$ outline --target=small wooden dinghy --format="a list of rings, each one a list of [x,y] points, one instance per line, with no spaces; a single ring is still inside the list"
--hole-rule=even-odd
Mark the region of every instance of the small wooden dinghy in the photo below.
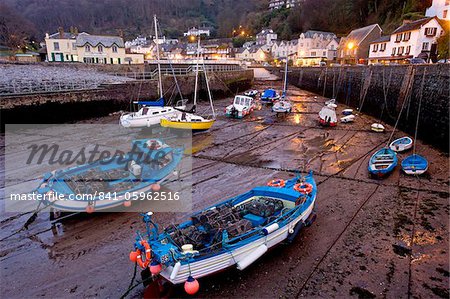
[[[413,144],[413,140],[409,137],[406,136],[395,140],[391,143],[389,147],[394,151],[399,152],[405,151],[411,148]]]
[[[388,148],[382,148],[373,154],[369,161],[368,170],[371,174],[378,177],[382,177],[388,174],[393,171],[396,166],[398,162],[397,156],[395,152]]]
[[[247,91],[243,94],[246,96],[252,97],[256,97],[258,95],[259,91],[257,90],[250,90],[248,91]]]
[[[342,112],[343,115],[347,116],[352,114],[353,113],[353,109],[344,109]]]
[[[382,124],[377,123],[373,123],[371,126],[371,130],[377,132],[384,132],[385,128]]]
[[[325,101],[325,106],[327,106],[331,104],[336,106],[337,107],[336,99],[332,99]]]
[[[143,219],[146,225],[147,233],[137,233],[134,249],[130,254],[130,259],[133,263],[137,262],[142,269],[150,268],[152,275],[159,275],[174,284],[184,283],[186,292],[191,295],[198,291],[198,283],[196,279],[207,276],[233,266],[239,270],[243,270],[263,256],[270,248],[284,241],[291,243],[303,228],[312,224],[316,217],[314,208],[316,199],[317,189],[312,173],[308,175],[287,180],[277,179],[271,181],[265,186],[256,187],[251,190],[193,214],[188,221],[178,224],[171,224],[162,231],[153,221],[151,212],[143,215]]]
[[[401,165],[403,170],[406,174],[413,175],[420,175],[426,172],[428,168],[428,162],[425,158],[420,155],[416,154],[414,154],[407,157],[402,161]]]
[[[353,122],[355,118],[355,115],[351,114],[346,116],[345,116],[341,118],[340,119],[341,122],[346,123]]]

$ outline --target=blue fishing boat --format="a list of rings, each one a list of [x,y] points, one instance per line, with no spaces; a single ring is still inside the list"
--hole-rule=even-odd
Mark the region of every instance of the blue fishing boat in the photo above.
[[[388,148],[382,148],[373,154],[369,161],[368,171],[373,175],[378,177],[382,177],[388,174],[393,171],[396,166],[398,162],[397,156],[395,152]]]
[[[85,211],[89,213],[122,205],[127,206],[131,205],[127,194],[138,192],[158,191],[162,183],[172,175],[176,175],[176,168],[181,160],[183,153],[183,148],[173,148],[158,139],[141,139],[132,141],[132,150],[124,155],[117,154],[111,157],[86,164],[73,167],[63,170],[59,170],[44,174],[43,179],[39,186],[35,191],[43,197],[43,203],[58,211],[73,212]]]
[[[407,157],[402,161],[401,165],[403,170],[406,174],[413,175],[418,175],[422,174],[426,172],[428,168],[428,162],[423,156],[416,154],[414,154]]]
[[[273,89],[266,89],[268,90],[264,90],[263,94],[261,96],[261,102],[267,104],[274,104],[272,103],[280,98],[280,95]]]
[[[390,143],[390,149],[396,152],[400,152],[405,151],[411,148],[413,144],[413,140],[409,137],[406,136],[398,139],[397,139]]]
[[[205,209],[192,215],[189,220],[183,223],[166,227],[163,232],[159,232],[158,227],[151,219],[152,213],[143,214],[147,230],[146,234],[137,233],[134,249],[130,254],[130,260],[139,264],[142,269],[150,268],[150,272],[154,275],[160,274],[173,284],[185,283],[185,290],[191,295],[199,289],[197,279],[233,266],[242,271],[266,253],[268,249],[284,241],[292,242],[297,234],[306,226],[311,225],[315,219],[315,204],[317,189],[312,173],[303,177],[299,176],[290,180],[273,180],[265,186],[257,187],[247,192]]]

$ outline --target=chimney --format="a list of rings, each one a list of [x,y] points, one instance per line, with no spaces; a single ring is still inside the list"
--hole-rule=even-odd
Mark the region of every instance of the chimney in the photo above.
[[[118,31],[118,35],[123,39],[124,38],[124,34],[122,29],[119,29]]]
[[[58,30],[60,39],[61,37],[61,40],[64,36],[64,31],[63,27],[59,27]]]
[[[77,36],[79,33],[78,27],[74,27],[73,34]]]
[[[402,25],[404,25],[412,22],[412,20],[404,19]]]

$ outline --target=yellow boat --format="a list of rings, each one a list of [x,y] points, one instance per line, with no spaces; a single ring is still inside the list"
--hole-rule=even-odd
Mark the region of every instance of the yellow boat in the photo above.
[[[181,119],[181,114],[180,116],[168,119],[164,119],[164,118],[160,120],[160,126],[173,129],[184,130],[189,130],[193,132],[199,132],[209,130],[215,122],[215,119],[206,119],[200,116],[192,114],[188,114],[185,119]]]

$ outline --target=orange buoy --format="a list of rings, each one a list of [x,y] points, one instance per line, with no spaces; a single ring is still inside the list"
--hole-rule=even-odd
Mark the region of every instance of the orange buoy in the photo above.
[[[286,181],[282,179],[274,179],[267,183],[267,186],[274,187],[281,187],[281,188],[285,186]]]
[[[135,263],[137,262],[137,258],[138,254],[136,251],[131,251],[129,257],[132,262]]]
[[[156,261],[152,261],[152,263],[150,265],[150,271],[153,275],[157,275],[161,272],[162,268],[162,267],[161,263],[160,263]]]
[[[123,203],[124,206],[126,207],[130,207],[132,205],[131,201],[127,200],[126,199]]]
[[[294,185],[294,190],[303,194],[308,194],[312,192],[313,188],[313,186],[311,184],[307,183],[299,183]]]
[[[160,189],[160,184],[156,183],[154,184],[152,184],[151,187],[152,191],[159,191]]]
[[[191,276],[189,276],[186,281],[184,285],[184,288],[187,294],[192,295],[193,295],[198,292],[199,288],[199,284],[197,280]]]
[[[90,205],[88,205],[85,210],[87,210],[85,211],[89,214],[94,212],[95,210],[94,206]]]

